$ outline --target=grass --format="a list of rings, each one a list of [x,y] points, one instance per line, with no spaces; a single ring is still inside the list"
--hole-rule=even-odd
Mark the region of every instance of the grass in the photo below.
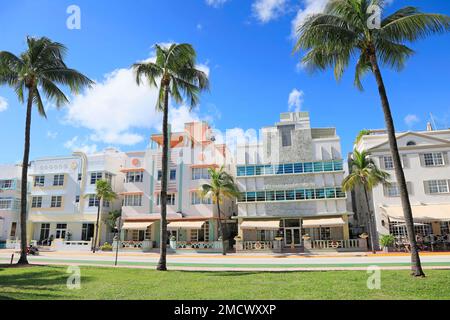
[[[369,290],[366,284],[369,275],[363,271],[292,272],[279,273],[259,272],[194,272],[178,271],[160,272],[144,269],[103,268],[99,267],[81,267],[81,290],[69,290],[66,285],[68,276],[67,267],[55,266],[34,266],[25,268],[0,268],[0,299],[134,299],[186,299],[195,300],[216,299],[221,300],[244,299],[334,299],[450,299],[450,272],[443,270],[427,270],[427,278],[411,278],[408,271],[381,271],[381,290]]]

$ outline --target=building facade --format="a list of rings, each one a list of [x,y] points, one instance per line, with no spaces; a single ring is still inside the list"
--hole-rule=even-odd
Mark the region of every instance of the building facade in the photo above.
[[[170,146],[168,188],[168,200],[167,213],[169,234],[168,239],[172,239],[173,249],[188,249],[211,250],[218,249],[221,244],[218,240],[218,215],[216,206],[210,198],[202,198],[199,193],[201,186],[210,182],[208,168],[218,168],[225,164],[225,170],[230,168],[226,163],[227,153],[226,145],[215,143],[210,126],[204,122],[186,123],[183,132],[170,132]],[[126,161],[121,171],[125,176],[122,195],[123,199],[122,213],[123,221],[123,233],[122,238],[124,247],[149,249],[160,246],[160,223],[161,215],[160,198],[162,171],[162,134],[156,134],[151,137],[151,147],[145,151],[127,153]],[[224,224],[233,213],[233,200],[227,200],[222,204],[221,213]]]
[[[96,181],[102,179],[109,181],[116,192],[122,189],[123,179],[119,170],[125,159],[125,154],[114,149],[108,149],[102,152],[88,155],[81,153],[75,153],[71,156],[65,157],[57,157],[37,159],[31,163],[30,172],[30,185],[29,210],[27,232],[29,240],[33,240],[42,245],[49,245],[54,242],[72,242],[83,243],[88,246],[94,236],[94,229],[96,221],[99,201],[95,195]],[[102,214],[99,225],[99,244],[112,239],[111,232],[105,223],[108,212],[114,209],[120,209],[120,199],[112,202],[103,201]]]
[[[0,241],[13,240],[20,236],[20,225],[19,220],[21,192],[21,167],[16,165],[0,165]]]
[[[358,246],[358,240],[350,241],[348,223],[350,213],[347,209],[346,195],[340,187],[345,174],[339,136],[338,138],[335,128],[311,128],[309,114],[305,112],[281,113],[281,120],[273,126],[261,129],[262,138],[260,143],[238,146],[238,151],[235,176],[242,194],[238,201],[238,217],[239,233],[237,246],[242,250],[271,250],[280,245],[281,249],[300,250],[332,248],[337,249],[350,249]]]
[[[449,161],[450,143],[450,130],[433,130],[430,124],[427,131],[398,133],[397,141],[408,188],[409,197],[412,207],[416,233],[421,237],[425,237],[431,234],[437,236],[445,236],[449,234],[450,209],[450,165]],[[373,130],[370,134],[363,136],[356,146],[357,150],[366,150],[370,155],[379,168],[390,173],[390,184],[380,185],[374,188],[369,196],[371,210],[375,213],[376,225],[378,235],[391,234],[398,239],[406,239],[406,228],[402,209],[386,132],[382,130]],[[360,224],[366,224],[367,211],[364,196],[359,190],[355,195],[354,205]]]

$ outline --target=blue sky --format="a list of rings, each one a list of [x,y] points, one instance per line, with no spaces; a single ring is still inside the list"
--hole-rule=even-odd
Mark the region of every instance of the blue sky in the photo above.
[[[151,57],[153,43],[188,42],[193,44],[198,54],[198,63],[210,73],[211,91],[202,96],[200,107],[190,114],[184,106],[173,106],[172,122],[177,129],[185,120],[204,119],[223,132],[228,129],[257,129],[278,122],[279,113],[289,110],[289,99],[291,92],[292,107],[310,112],[313,127],[335,126],[341,138],[344,152],[351,151],[353,139],[362,128],[383,128],[384,123],[376,87],[370,74],[365,80],[365,92],[361,93],[353,87],[353,72],[350,68],[340,83],[336,83],[331,72],[311,75],[298,67],[299,56],[292,56],[293,40],[291,36],[293,21],[307,13],[317,11],[325,0],[184,0],[159,1],[139,0],[132,1],[84,0],[23,0],[12,1],[0,0],[0,50],[7,50],[18,54],[25,49],[25,36],[46,36],[63,43],[69,48],[67,63],[97,81],[98,85],[92,91],[71,99],[72,104],[58,111],[48,103],[48,121],[33,113],[31,158],[69,154],[76,149],[92,151],[114,146],[124,150],[139,150],[147,147],[149,135],[159,130],[160,116],[154,112],[154,92],[146,87],[138,88],[133,84],[130,64]],[[449,35],[435,36],[411,45],[417,51],[403,72],[397,73],[382,69],[398,130],[420,130],[425,128],[429,113],[433,113],[438,128],[450,128],[450,66],[449,62],[450,39]],[[3,145],[0,162],[16,162],[22,158],[25,108],[18,103],[11,89],[0,86],[0,133]],[[450,14],[450,2],[441,0],[395,0],[387,9],[388,13],[404,5],[417,5],[424,11]],[[67,7],[74,4],[81,8],[81,30],[70,30],[66,27]]]

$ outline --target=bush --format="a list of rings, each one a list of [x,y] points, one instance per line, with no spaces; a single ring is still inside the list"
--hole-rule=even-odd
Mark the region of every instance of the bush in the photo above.
[[[384,247],[392,247],[394,245],[395,241],[395,237],[392,235],[383,235],[380,240],[380,244]]]
[[[99,248],[103,251],[112,251],[113,249],[112,245],[106,242],[100,247],[102,248]]]

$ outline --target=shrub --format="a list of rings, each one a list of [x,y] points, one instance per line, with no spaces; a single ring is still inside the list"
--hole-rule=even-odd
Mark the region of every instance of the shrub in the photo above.
[[[395,237],[392,235],[383,235],[380,240],[381,245],[384,247],[392,247],[394,245],[395,241]]]
[[[113,249],[112,245],[106,242],[101,246],[101,250],[104,251],[112,251]]]

